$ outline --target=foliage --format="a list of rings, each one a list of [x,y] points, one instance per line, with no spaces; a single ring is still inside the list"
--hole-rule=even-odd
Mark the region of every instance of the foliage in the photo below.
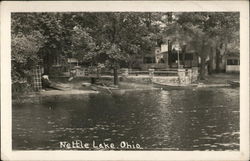
[[[83,33],[89,35],[85,38],[84,35],[79,33],[75,33],[72,39],[73,47],[72,51],[77,51],[82,54],[83,60],[93,62],[93,64],[97,64],[99,62],[105,62],[106,66],[110,67],[114,67],[115,62],[117,64],[132,61],[135,55],[143,55],[152,52],[152,48],[156,45],[155,44],[156,39],[152,39],[157,33],[155,29],[155,33],[151,31],[153,27],[149,26],[147,19],[148,13],[122,13],[117,12],[113,13],[73,13],[74,20],[77,20],[77,26],[75,26],[75,29],[79,30]],[[78,49],[77,43],[79,43],[83,46]],[[87,40],[91,48],[86,47]],[[85,40],[80,43],[79,41],[81,39]],[[95,46],[91,46],[94,42]]]
[[[237,49],[239,45],[239,13],[227,12],[220,12],[216,13],[212,12],[190,12],[183,14],[178,14],[176,22],[180,25],[178,32],[183,36],[183,40],[188,42],[185,43],[191,44],[196,50],[199,54],[201,58],[201,79],[204,79],[205,67],[205,61],[206,57],[212,57],[213,53],[210,51],[220,51],[220,55],[225,55],[229,45],[232,49],[233,48]],[[216,59],[221,59],[221,57],[216,57]],[[219,68],[218,64],[216,68]]]
[[[37,54],[39,50],[43,45],[43,36],[38,32],[35,31],[27,35],[23,35],[22,33],[18,33],[17,35],[12,35],[12,40],[11,45],[12,49],[12,53],[11,57],[12,61],[12,77],[13,83],[20,81],[22,82],[25,81],[29,81],[29,79],[31,75],[31,68],[39,63],[39,58]]]
[[[81,28],[81,26],[76,26],[72,29],[74,30],[72,36],[72,56],[77,58],[80,60],[91,61],[95,53],[96,45],[93,39],[89,33],[88,31],[91,29],[87,28]]]
[[[31,69],[38,63],[40,59],[44,59],[46,69],[49,70],[53,62],[49,58],[55,56],[60,57],[70,57],[77,58],[89,65],[96,66],[104,63],[106,68],[116,68],[120,65],[126,63],[129,67],[137,57],[141,57],[154,51],[154,47],[159,46],[168,39],[179,42],[183,48],[186,43],[193,47],[200,55],[203,61],[202,70],[204,70],[204,60],[207,55],[211,54],[209,48],[220,51],[221,55],[225,54],[227,50],[239,49],[239,13],[229,12],[195,12],[179,13],[141,12],[82,12],[84,13],[76,12],[62,12],[58,13],[12,13],[12,20],[11,29],[12,35],[12,78],[13,82],[28,79]]]

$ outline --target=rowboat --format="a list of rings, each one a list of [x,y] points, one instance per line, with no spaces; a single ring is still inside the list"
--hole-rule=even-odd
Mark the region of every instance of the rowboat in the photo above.
[[[153,82],[153,86],[157,88],[160,88],[166,90],[172,90],[185,89],[189,89],[195,87],[197,87],[197,84],[193,84],[183,85],[177,83],[173,84],[175,83],[169,84],[171,83],[167,84],[157,82]]]
[[[114,92],[119,90],[119,88],[117,87],[111,87],[103,85],[99,85],[93,84],[91,85],[91,89],[95,91],[106,92],[107,94],[107,92],[111,94]]]
[[[233,87],[239,87],[240,86],[240,82],[238,81],[228,81],[228,85],[229,84]]]

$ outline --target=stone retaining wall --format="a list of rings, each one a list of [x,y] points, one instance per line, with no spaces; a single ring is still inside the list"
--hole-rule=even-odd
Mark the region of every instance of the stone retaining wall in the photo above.
[[[120,80],[127,82],[140,83],[144,84],[147,83],[152,83],[152,76],[151,78],[148,74],[147,76],[130,76],[124,77]]]
[[[167,76],[163,77],[165,76],[156,76],[158,77],[153,77],[152,80],[154,82],[156,82],[164,84],[178,84],[179,82],[179,77],[177,76],[171,76],[165,77]]]
[[[169,83],[176,84],[180,84],[187,85],[196,82],[198,79],[198,67],[194,67],[191,69],[179,69],[177,70],[178,76],[154,76],[154,69],[149,69],[149,75],[143,75],[133,76],[129,75],[128,70],[129,69],[122,69],[121,71],[123,79],[123,81],[133,82],[144,83],[151,83],[152,81],[161,83],[165,84],[164,83],[168,84]]]

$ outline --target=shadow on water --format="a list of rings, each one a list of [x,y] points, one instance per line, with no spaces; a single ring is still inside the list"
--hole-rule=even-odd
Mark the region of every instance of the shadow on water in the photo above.
[[[13,104],[13,126],[12,130],[13,146],[13,150],[24,150],[33,149],[37,150],[44,149],[48,149],[55,150],[60,149],[59,144],[60,141],[68,141],[81,140],[84,142],[102,142],[113,143],[118,146],[122,140],[131,143],[138,143],[144,150],[239,150],[239,90],[229,88],[209,89],[204,88],[196,89],[163,91],[132,91],[121,94],[109,95],[104,94],[74,95],[70,95],[47,97],[41,97],[39,103],[33,103]]]

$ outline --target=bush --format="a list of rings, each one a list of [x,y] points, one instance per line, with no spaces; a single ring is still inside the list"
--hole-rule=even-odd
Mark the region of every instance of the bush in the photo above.
[[[22,34],[24,33],[12,34],[11,45],[11,58],[12,62],[11,66],[12,86],[12,92],[15,93],[22,93],[26,91],[30,91],[32,88],[32,70],[39,62],[38,50],[42,47],[43,43],[43,37],[39,32],[35,31],[30,33],[27,35]]]

